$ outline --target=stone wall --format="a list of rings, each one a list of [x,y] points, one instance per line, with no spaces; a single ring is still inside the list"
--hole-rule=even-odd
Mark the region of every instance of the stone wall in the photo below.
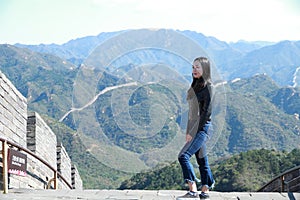
[[[70,186],[76,185],[76,189],[82,189],[82,181],[76,168],[75,172],[70,158],[62,144],[58,145],[56,135],[37,112],[27,112],[27,100],[6,77],[3,73],[0,72],[0,137],[16,144],[31,151],[50,165],[52,169],[57,170],[68,182]],[[27,155],[27,176],[18,176],[13,174],[9,174],[9,188],[32,188],[39,189],[52,188],[54,187],[53,182],[54,172],[42,162],[35,158],[29,154],[22,152]],[[2,181],[2,154],[0,154],[0,189],[3,188]],[[58,178],[58,188],[67,188],[69,187]],[[2,146],[0,143],[0,149],[2,152]],[[17,150],[15,147],[9,147]]]
[[[70,185],[72,185],[72,181],[71,176],[72,176],[71,171],[71,160],[68,155],[65,149],[61,143],[57,145],[57,170],[66,180]],[[61,187],[59,184],[59,188],[63,188],[67,186],[62,185]]]
[[[7,77],[0,71],[0,137],[12,142],[17,143],[20,147],[26,148],[26,135],[27,113],[27,99],[18,91]],[[9,175],[10,183],[10,187],[14,186],[17,187],[23,187],[26,185],[25,182],[24,177],[20,177],[13,174]],[[1,176],[0,185],[2,189],[2,183],[3,178],[2,173],[2,153],[1,156]],[[0,145],[1,152],[2,150],[2,142]]]
[[[14,86],[6,77],[0,70],[0,129],[1,137],[16,143],[23,147],[26,147],[26,134],[27,112],[27,100]]]

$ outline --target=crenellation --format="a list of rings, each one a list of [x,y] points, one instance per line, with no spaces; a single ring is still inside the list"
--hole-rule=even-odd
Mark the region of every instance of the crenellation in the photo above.
[[[0,137],[7,140],[18,144],[18,145],[31,151],[45,161],[55,170],[59,169],[59,173],[67,180],[70,185],[73,185],[74,180],[76,180],[76,189],[82,189],[82,181],[77,170],[73,171],[71,160],[62,144],[58,145],[56,135],[37,112],[27,112],[27,100],[15,87],[4,74],[0,72]],[[53,182],[54,172],[43,163],[27,153],[27,173],[26,177],[9,174],[9,188],[27,188],[46,189],[48,184],[49,188],[54,188]],[[58,188],[66,189],[69,187],[59,179],[58,182]],[[2,175],[2,169],[0,172],[0,177],[4,177]],[[0,188],[3,186],[0,179]],[[0,144],[0,148],[2,151],[2,147]],[[75,176],[77,178],[70,178]]]
[[[77,168],[75,164],[72,164],[72,171],[71,169],[72,173],[72,188],[75,189],[82,189],[83,187],[83,183],[80,176],[79,175],[78,169]]]
[[[57,169],[60,174],[67,180],[70,185],[71,185],[72,182],[71,177],[72,170],[71,160],[62,144],[60,143],[58,143],[57,146]]]
[[[44,158],[47,158],[48,163],[55,169],[56,169],[56,148],[52,148],[55,147],[57,142],[56,140],[56,136],[40,116],[38,113],[34,112],[29,112],[28,114],[28,118],[34,119],[32,124],[28,122],[28,126],[30,127],[35,126],[34,132],[31,132],[31,128],[27,130],[27,135],[29,135],[29,137],[30,143],[26,145],[29,148],[37,155]],[[32,145],[35,147],[30,147]]]

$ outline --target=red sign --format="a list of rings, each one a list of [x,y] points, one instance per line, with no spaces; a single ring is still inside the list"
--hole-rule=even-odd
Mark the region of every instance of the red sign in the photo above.
[[[13,149],[8,149],[8,173],[13,174],[15,174],[21,176],[26,176],[27,164],[27,155]]]

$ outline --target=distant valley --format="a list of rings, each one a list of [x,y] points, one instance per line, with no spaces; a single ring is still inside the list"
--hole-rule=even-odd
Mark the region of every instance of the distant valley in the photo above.
[[[77,164],[86,188],[118,188],[121,182],[142,170],[146,171],[155,167],[173,162],[176,158],[184,137],[187,110],[185,96],[191,80],[191,64],[193,56],[197,54],[192,50],[197,49],[212,59],[214,65],[217,94],[214,119],[215,135],[211,140],[209,152],[214,161],[240,153],[262,148],[279,151],[290,151],[300,147],[300,123],[299,119],[300,101],[300,41],[283,41],[278,43],[241,41],[236,43],[229,43],[191,31],[143,30],[143,34],[148,40],[139,40],[140,33],[124,31],[107,33],[101,33],[97,36],[89,36],[72,40],[62,45],[51,44],[47,45],[10,45],[4,44],[0,45],[0,69],[27,99],[29,109],[40,113],[50,125],[60,140],[63,140],[67,150]]]

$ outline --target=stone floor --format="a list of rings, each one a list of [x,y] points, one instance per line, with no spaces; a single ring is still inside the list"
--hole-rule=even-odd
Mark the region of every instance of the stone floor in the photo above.
[[[6,194],[0,193],[0,199],[3,200],[80,200],[145,200],[176,200],[177,197],[185,194],[185,191],[175,190],[42,190],[20,189],[12,189]],[[232,192],[228,193],[211,191],[210,194],[210,200],[300,200],[300,193],[259,193],[237,192]]]

